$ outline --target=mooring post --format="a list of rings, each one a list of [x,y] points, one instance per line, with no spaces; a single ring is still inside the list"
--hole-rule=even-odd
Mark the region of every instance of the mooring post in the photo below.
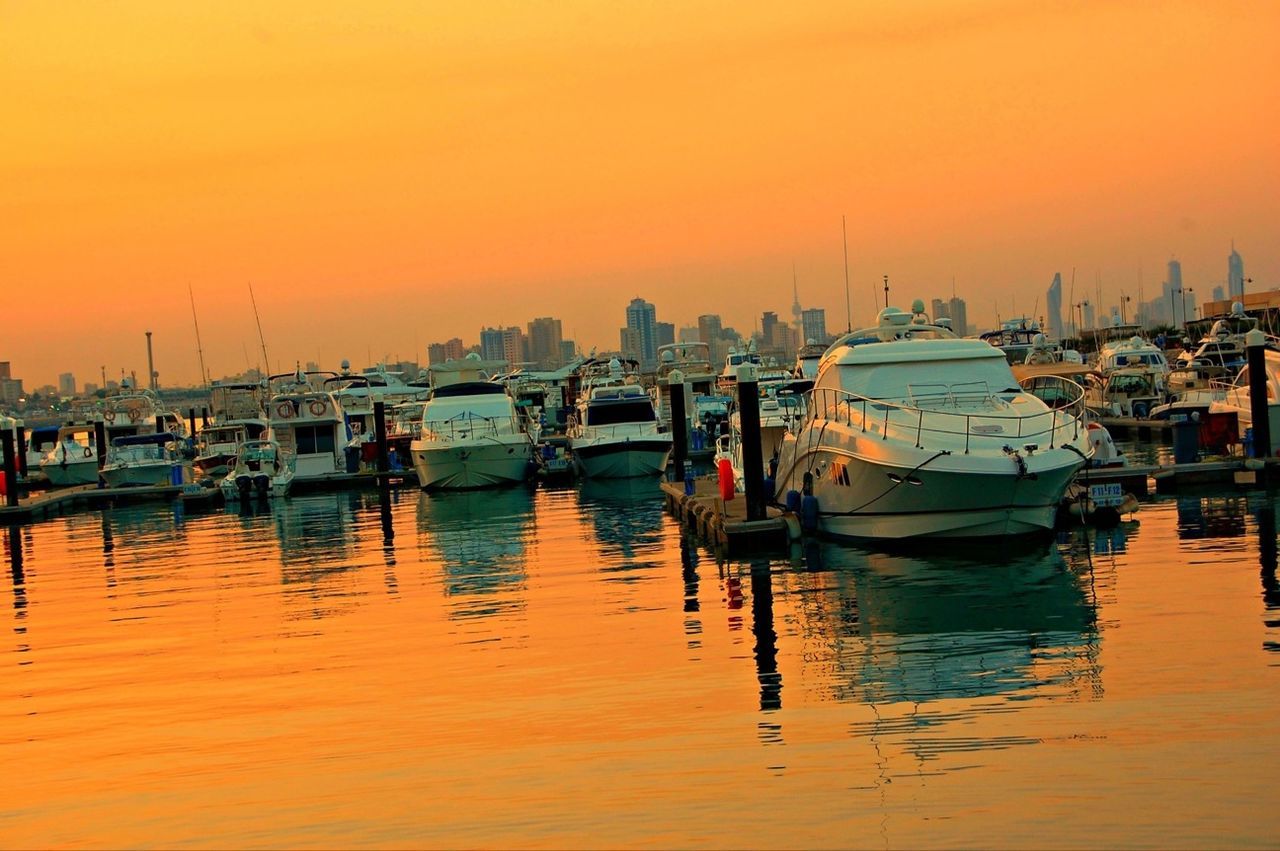
[[[2,448],[6,503],[11,507],[17,507],[18,501],[17,466],[15,440],[13,430],[6,426],[0,434],[0,444]]]
[[[94,428],[95,449],[97,456],[97,465],[99,472],[98,488],[105,488],[105,480],[100,475],[106,460],[106,448],[107,442],[105,421],[100,417],[95,419]]]
[[[155,433],[158,434],[162,433],[166,430],[163,416],[157,415],[155,421]]]
[[[747,521],[766,520],[766,508],[764,500],[764,469],[759,410],[759,393],[757,375],[754,365],[748,363],[739,366],[737,381],[740,437],[747,516]]]
[[[23,425],[18,425],[16,429],[17,454],[18,462],[18,469],[20,476],[25,480],[29,474],[27,463],[27,442],[25,428]]]
[[[380,400],[374,402],[373,408],[377,451],[377,470],[381,475],[389,472],[389,462],[387,433],[385,419],[385,403]]]
[[[196,412],[194,407],[190,407],[188,412],[189,432],[189,436],[194,440],[197,434],[196,423]]]
[[[1266,337],[1263,332],[1255,328],[1246,333],[1245,340],[1249,373],[1249,389],[1253,454],[1255,458],[1268,458],[1271,453],[1271,442],[1267,390],[1267,373],[1265,361],[1265,349]]]
[[[206,430],[209,426],[208,409],[207,405],[200,408],[201,414],[201,427]]]
[[[673,473],[675,482],[682,482],[685,477],[685,465],[688,455],[688,439],[689,431],[685,401],[685,387],[682,373],[678,370],[673,370],[668,376],[668,386],[671,427],[673,442]]]

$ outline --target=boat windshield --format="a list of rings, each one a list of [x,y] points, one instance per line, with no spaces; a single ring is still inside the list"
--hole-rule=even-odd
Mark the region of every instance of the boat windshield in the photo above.
[[[840,365],[839,388],[848,392],[871,399],[893,401],[919,401],[922,396],[947,395],[956,399],[978,395],[985,397],[993,393],[1022,392],[1013,376],[1008,363],[1002,359],[985,357],[948,360]]]
[[[586,425],[591,426],[613,425],[623,423],[635,423],[652,422],[656,419],[653,406],[649,400],[643,399],[626,399],[617,401],[595,402],[588,405]]]

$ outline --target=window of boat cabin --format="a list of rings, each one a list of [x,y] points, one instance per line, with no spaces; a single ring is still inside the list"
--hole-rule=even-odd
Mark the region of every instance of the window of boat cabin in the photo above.
[[[599,426],[626,423],[654,422],[655,416],[652,403],[645,398],[588,405],[586,426]]]
[[[296,444],[296,451],[298,455],[316,454],[331,454],[335,451],[334,426],[330,424],[312,426],[297,426],[293,428]]]

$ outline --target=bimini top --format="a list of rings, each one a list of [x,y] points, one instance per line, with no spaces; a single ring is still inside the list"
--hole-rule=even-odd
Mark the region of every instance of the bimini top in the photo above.
[[[117,437],[110,441],[113,447],[152,445],[162,445],[176,441],[175,435],[168,432],[161,432],[152,434],[132,435]]]
[[[1005,360],[1003,352],[982,340],[965,338],[948,339],[904,339],[881,342],[877,340],[855,341],[832,350],[827,358],[842,366],[851,365],[983,359]]]

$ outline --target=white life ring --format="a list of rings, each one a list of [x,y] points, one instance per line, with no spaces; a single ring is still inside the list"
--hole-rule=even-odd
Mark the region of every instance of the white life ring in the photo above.
[[[322,416],[327,408],[327,402],[321,399],[315,399],[310,402],[308,408],[312,416]]]
[[[286,401],[279,403],[276,409],[276,413],[280,418],[285,419],[292,418],[294,415],[294,410],[292,404]]]

